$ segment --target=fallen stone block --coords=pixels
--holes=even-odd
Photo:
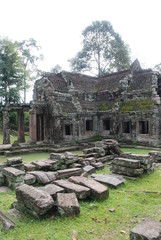
[[[24,180],[25,184],[29,185],[33,185],[36,181],[36,177],[34,175],[27,173],[24,178]]]
[[[99,161],[103,163],[112,161],[116,156],[117,155],[108,155],[110,156],[105,156],[97,159],[97,161]]]
[[[16,219],[21,219],[22,217],[21,212],[20,214],[20,210],[19,212],[16,208],[11,208],[13,209],[9,209],[7,212],[7,213]]]
[[[82,185],[90,189],[91,190],[91,194],[90,197],[94,199],[101,200],[106,199],[104,198],[108,198],[109,192],[108,188],[94,180],[93,179],[79,176],[72,176],[74,177],[70,177],[69,180],[70,181],[80,185]]]
[[[59,170],[57,171],[59,178],[67,178],[71,176],[77,176],[81,175],[82,171],[82,169],[80,168],[71,168],[69,169]]]
[[[145,220],[145,221],[139,224],[132,229],[130,233],[130,240],[160,240],[161,238],[161,222],[159,222],[149,219],[150,220]]]
[[[127,167],[115,165],[116,164],[111,164],[110,170],[114,173],[116,173],[129,176],[132,177],[138,176],[143,174],[144,170],[142,168],[138,169],[127,168]]]
[[[25,184],[18,187],[16,189],[16,196],[18,203],[16,206],[17,209],[23,211],[22,210],[22,206],[29,214],[31,214],[36,217],[39,217],[47,213],[54,205],[54,201],[50,195],[43,191],[31,186]],[[18,207],[19,203],[21,205],[20,208],[20,209]]]
[[[22,163],[17,163],[19,164],[14,164],[10,166],[14,168],[15,168],[19,170],[24,171],[24,164]]]
[[[25,163],[24,166],[24,170],[27,171],[35,171],[36,170],[36,166],[33,164],[29,163]]]
[[[46,185],[44,184],[48,184],[56,180],[58,176],[57,172],[50,172],[36,171],[30,171],[32,172],[28,172],[36,177],[36,181],[41,184]]]
[[[0,163],[0,170],[1,172],[3,168],[7,167],[7,163],[5,161],[4,163]]]
[[[66,165],[74,163],[78,161],[78,155],[74,154],[70,152],[66,152],[64,153],[65,159],[65,164],[68,164]]]
[[[46,161],[40,160],[42,161],[35,161],[31,163],[34,165],[35,165],[37,170],[48,170],[52,167],[51,166],[50,164],[45,162]]]
[[[2,172],[5,177],[5,181],[7,184],[11,189],[15,189],[18,185],[19,186],[24,183],[24,178],[25,172],[12,167],[7,167],[3,169]]]
[[[7,161],[8,166],[10,166],[16,164],[21,164],[22,162],[22,158],[20,157],[17,157],[13,158],[8,158]]]
[[[108,186],[115,188],[122,184],[124,184],[125,180],[123,177],[120,179],[116,176],[108,174],[109,175],[105,174],[106,175],[102,174],[92,174],[91,177],[95,180]]]
[[[101,162],[95,162],[97,163],[92,163],[90,164],[98,170],[102,170],[104,168],[104,164]]]
[[[14,182],[20,182],[24,181],[24,178],[25,172],[12,167],[7,167],[2,170],[2,174],[6,176],[6,178],[12,179]]]
[[[61,164],[60,164],[58,160],[47,159],[42,161],[46,162],[44,163],[50,164],[50,165],[49,169],[51,170],[55,170],[53,171],[60,169]]]
[[[54,184],[47,184],[46,186],[42,187],[39,188],[39,189],[44,191],[49,194],[50,194],[53,199],[56,200],[57,194],[58,193],[63,193],[65,191],[64,188],[61,187]]]
[[[80,209],[78,201],[76,196],[75,193],[58,193],[57,196],[57,201],[58,213],[62,216],[72,216],[79,215],[80,213]]]
[[[124,158],[115,158],[112,162],[112,164],[119,165],[117,166],[122,166],[130,168],[137,169],[141,168],[141,164],[139,160],[130,159]]]
[[[59,160],[59,163],[62,164],[65,162],[65,158],[64,154],[58,153],[51,153],[50,155],[50,159]]]
[[[85,198],[89,197],[90,193],[90,189],[86,187],[73,183],[67,180],[58,180],[53,183],[57,184],[59,186],[64,188],[65,190],[65,192],[69,193],[74,192],[76,195],[78,199],[87,199]]]
[[[95,172],[96,171],[95,167],[91,166],[92,165],[88,165],[84,167],[83,170],[85,172],[87,172],[87,174],[91,174]]]
[[[4,184],[4,175],[0,173],[0,186],[3,186]]]

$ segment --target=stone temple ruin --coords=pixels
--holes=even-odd
[[[99,135],[108,138],[113,138],[120,142],[159,146],[161,139],[161,112],[160,108],[161,86],[161,76],[150,69],[145,70],[141,68],[138,60],[135,60],[130,69],[123,71],[106,75],[98,78],[76,73],[62,72],[58,74],[46,74],[40,79],[36,81],[34,88],[34,95],[30,113],[30,135],[31,141],[40,141],[44,140],[50,142],[74,142],[92,138]]]

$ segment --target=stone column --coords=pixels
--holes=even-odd
[[[9,117],[9,113],[8,109],[4,109],[3,114],[3,144],[10,144],[10,128]]]
[[[21,109],[17,111],[18,117],[18,142],[23,143],[21,142],[25,142],[25,124],[24,111],[25,110]]]
[[[30,112],[30,141],[33,142],[37,141],[37,130],[36,127],[37,129],[36,120],[36,112],[32,110]]]

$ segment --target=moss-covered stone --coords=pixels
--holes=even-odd
[[[146,111],[152,109],[153,109],[154,105],[154,102],[150,99],[134,99],[136,100],[132,99],[134,100],[127,100],[123,102],[120,106],[120,112],[124,112],[137,111]]]
[[[108,106],[106,103],[102,103],[99,108],[100,111],[104,111],[108,110],[109,107]]]

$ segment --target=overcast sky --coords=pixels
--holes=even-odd
[[[42,48],[42,52],[45,58],[43,62],[40,64],[40,68],[45,71],[48,71],[57,64],[61,65],[64,70],[69,70],[68,59],[74,57],[77,52],[81,49],[81,33],[84,28],[96,20],[105,20],[110,21],[113,26],[114,30],[120,34],[122,38],[130,47],[133,59],[138,58],[143,67],[149,68],[161,62],[161,0],[0,0],[0,36],[6,36],[13,40],[18,40],[18,41],[31,38],[34,38]]]

